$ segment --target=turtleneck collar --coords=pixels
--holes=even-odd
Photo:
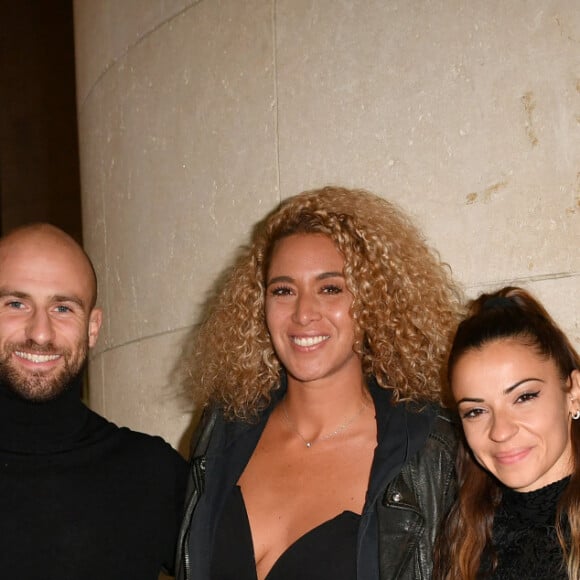
[[[520,492],[504,487],[502,501],[502,507],[506,514],[516,518],[525,524],[535,523],[538,524],[554,524],[558,501],[569,482],[570,475],[560,480],[539,489],[529,492]]]
[[[88,415],[88,410],[81,400],[82,376],[81,374],[58,398],[42,403],[33,403],[20,398],[0,382],[0,451],[7,451],[25,454],[41,454],[65,451],[74,448],[80,440]]]

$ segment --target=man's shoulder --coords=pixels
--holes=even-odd
[[[109,444],[118,453],[133,455],[147,462],[159,465],[159,462],[184,463],[186,462],[175,449],[160,436],[141,432],[125,427],[121,427],[90,410],[90,418],[91,430],[94,435],[95,439]]]

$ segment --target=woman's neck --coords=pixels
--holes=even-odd
[[[314,441],[335,436],[349,429],[367,409],[373,409],[372,400],[361,372],[350,377],[349,381],[322,380],[305,383],[288,378],[288,389],[285,397],[280,404],[280,411],[283,418],[288,424],[292,430],[296,431],[305,442]]]

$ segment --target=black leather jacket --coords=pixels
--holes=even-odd
[[[388,485],[381,502],[378,506],[380,579],[423,580],[432,578],[432,553],[439,526],[455,499],[457,490],[455,471],[455,462],[457,443],[455,428],[449,414],[442,412],[437,414],[433,427],[422,449],[404,466],[398,476]]]
[[[417,410],[401,404],[390,404],[390,392],[371,384],[370,389],[377,411],[378,444],[375,453],[366,502],[361,516],[357,550],[357,580],[429,580],[432,574],[432,549],[439,524],[455,497],[456,488],[454,464],[456,449],[455,430],[450,418],[438,408],[430,406]],[[190,484],[185,516],[180,535],[176,566],[178,580],[210,580],[210,566],[213,532],[226,495],[237,481],[257,443],[270,412],[284,392],[277,392],[270,408],[256,424],[225,422],[218,412],[206,413],[193,439]]]

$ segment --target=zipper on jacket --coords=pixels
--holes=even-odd
[[[204,489],[205,480],[206,456],[193,460],[192,467],[192,477],[194,484],[194,489],[189,507],[186,514],[187,526],[187,531],[184,535],[182,543],[182,557],[184,574],[182,580],[189,580],[190,576],[190,565],[189,544],[190,530],[191,522],[195,508]]]

